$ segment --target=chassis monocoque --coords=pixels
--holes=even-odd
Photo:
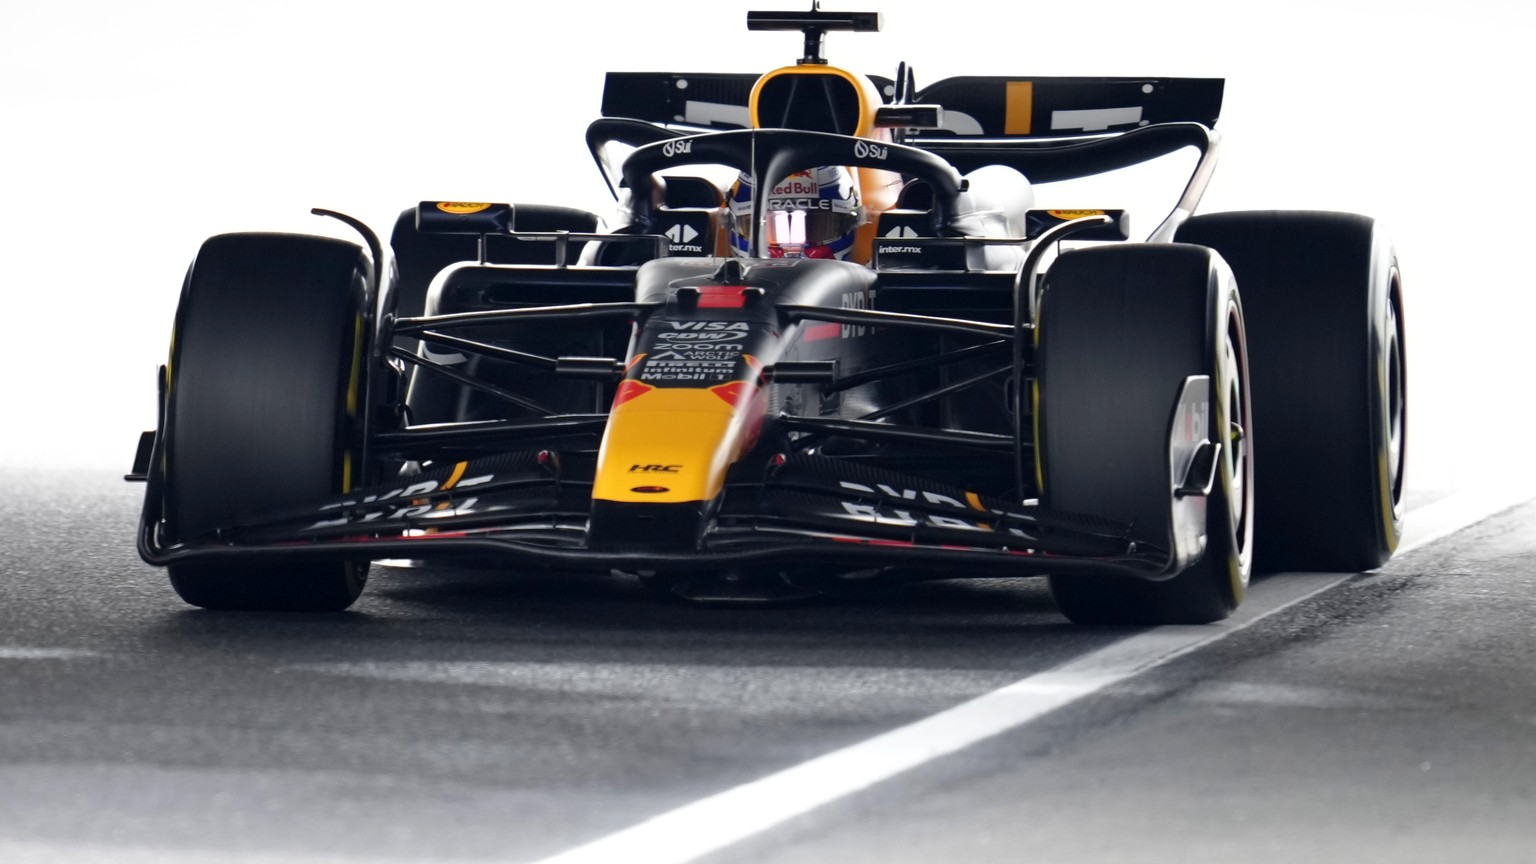
[[[133,477],[148,482],[139,549],[189,603],[216,609],[341,609],[358,597],[371,559],[475,559],[505,566],[623,571],[685,598],[770,599],[927,578],[1046,576],[1065,615],[1084,623],[1195,623],[1222,619],[1240,602],[1255,563],[1266,569],[1364,569],[1385,562],[1400,537],[1406,406],[1401,284],[1392,247],[1372,219],[1347,214],[1273,211],[1192,215],[1215,162],[1220,80],[958,78],[917,90],[904,66],[892,80],[855,75],[824,63],[819,46],[827,29],[876,29],[878,15],[750,13],[750,27],[804,30],[807,56],[767,75],[612,75],[588,142],[621,206],[615,224],[568,207],[428,201],[403,214],[388,245],[349,216],[365,243],[289,234],[223,234],[204,242],[186,277],[160,393],[160,426],[143,437]],[[748,256],[728,252],[725,186],[698,172],[722,166],[767,190],[795,172],[829,164],[857,172],[866,210],[854,261],[770,256],[758,231]],[[1129,242],[1124,212],[1031,210],[1030,184],[1093,175],[1190,147],[1201,155],[1172,213],[1142,242]],[[762,227],[766,205],[760,196],[749,217]]]

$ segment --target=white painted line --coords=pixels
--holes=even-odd
[[[9,840],[0,838],[0,860],[8,864],[131,864],[377,864],[381,859],[376,856],[343,856],[297,851],[276,851],[268,852],[217,850],[206,847],[134,846],[121,843],[103,844]],[[482,864],[484,859],[402,858],[391,856],[385,860],[395,864]]]
[[[684,864],[913,768],[1025,724],[1066,705],[1222,639],[1280,611],[1347,581],[1355,574],[1286,574],[1257,581],[1235,616],[1216,625],[1155,628],[1124,639],[1055,668],[1031,676],[927,718],[779,772],[683,806],[536,864]],[[1411,513],[1410,528],[1397,554],[1404,553],[1536,496],[1536,485],[1521,483],[1457,493]]]
[[[51,648],[41,648],[17,646],[0,646],[0,660],[35,660],[58,659],[74,659],[95,656],[95,652],[77,649]]]

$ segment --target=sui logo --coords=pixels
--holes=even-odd
[[[854,149],[855,158],[871,158],[879,160],[886,160],[888,156],[888,148],[864,141],[855,142]]]

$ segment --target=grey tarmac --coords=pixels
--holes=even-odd
[[[656,599],[630,580],[602,574],[509,574],[477,569],[378,567],[361,602],[344,615],[213,614],[186,607],[132,551],[139,488],[102,473],[3,471],[11,531],[0,562],[0,861],[534,862],[690,802],[891,730],[1117,641],[1134,631],[1074,628],[1058,616],[1039,582],[937,583],[882,595],[765,609],[704,609]],[[1536,507],[1523,507],[1432,545],[1201,650],[1007,733],[799,817],[704,859],[708,861],[985,861],[1444,860],[1456,849],[1485,861],[1518,861],[1536,839],[1536,681],[1531,621],[1536,605]]]

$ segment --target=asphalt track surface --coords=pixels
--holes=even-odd
[[[1182,862],[1536,860],[1536,508],[1522,492],[1471,500],[1417,496],[1418,547],[1374,574],[1266,577],[1231,624],[1207,628],[1087,629],[1063,622],[1040,582],[941,582],[876,596],[766,609],[699,608],[659,600],[625,578],[380,567],[354,610],[338,615],[213,614],[186,607],[132,551],[139,489],[106,474],[1,471],[7,536],[0,557],[0,862],[713,862]]]

